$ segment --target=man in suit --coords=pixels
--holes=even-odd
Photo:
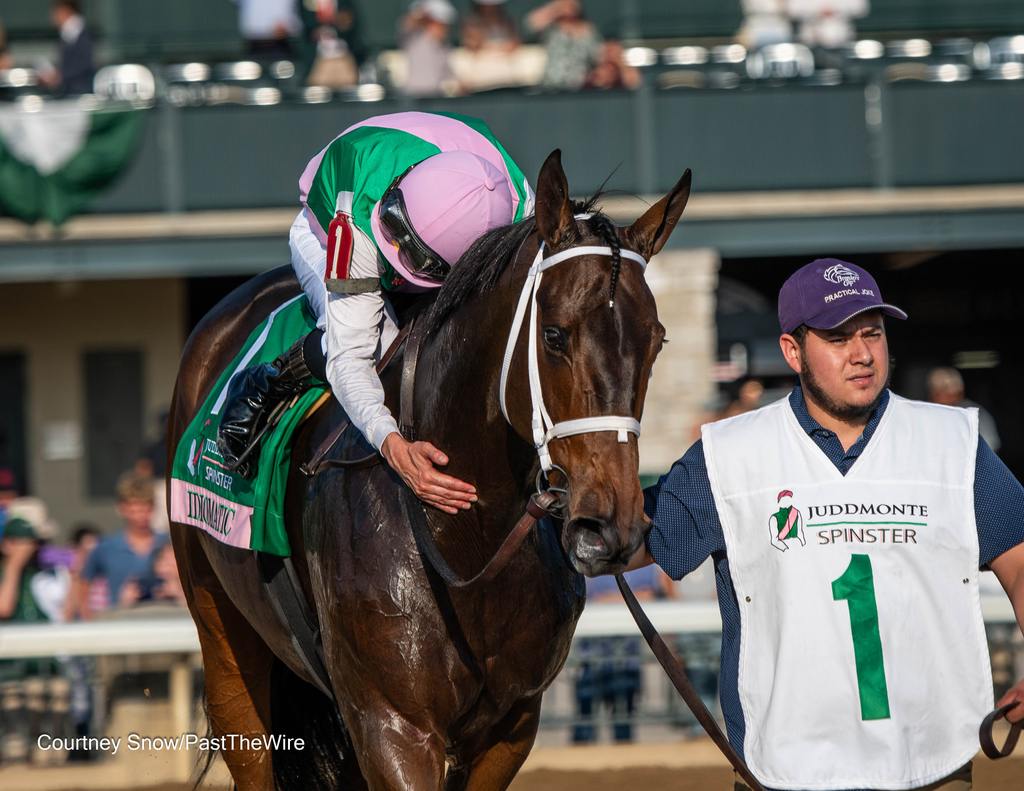
[[[93,42],[82,15],[80,0],[54,0],[51,9],[51,21],[58,30],[60,35],[59,62],[57,70],[41,75],[41,80],[62,95],[71,96],[92,92],[95,69],[94,63]]]

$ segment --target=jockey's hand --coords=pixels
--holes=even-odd
[[[454,514],[471,507],[472,503],[477,501],[476,488],[470,484],[436,470],[435,465],[445,466],[449,460],[445,454],[430,443],[425,441],[407,442],[398,432],[393,432],[386,437],[380,451],[388,463],[402,478],[422,501],[447,513]]]
[[[1024,679],[1015,684],[996,704],[997,709],[1014,702],[1018,704],[1006,714],[1006,719],[1011,723],[1015,723],[1024,721]]]

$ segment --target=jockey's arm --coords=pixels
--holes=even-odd
[[[373,366],[383,351],[382,342],[395,335],[397,331],[381,290],[362,294],[328,294],[325,311],[326,373],[332,390],[352,422],[422,500],[448,513],[469,508],[477,500],[474,486],[434,469],[449,462],[445,454],[428,442],[407,442],[400,434],[396,420],[386,405],[383,387]],[[349,271],[349,278],[375,278],[380,276],[376,248],[362,233],[357,233]]]
[[[382,326],[385,320],[385,305],[381,291],[360,294],[328,295],[326,309],[326,371],[331,388],[352,422],[375,448],[380,450],[387,435],[398,431],[397,423],[385,404],[384,391],[374,366],[380,350]],[[353,260],[351,277],[367,277],[375,275],[359,273]]]

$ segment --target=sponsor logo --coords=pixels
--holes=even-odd
[[[899,503],[835,503],[807,506],[808,527],[816,528],[817,543],[821,545],[840,544],[898,544],[917,545],[918,528],[927,527],[929,512],[927,504]]]
[[[794,546],[806,546],[803,516],[793,503],[793,491],[784,488],[777,496],[777,510],[769,517],[769,524],[770,542],[772,546],[783,552]]]
[[[193,438],[189,451],[187,465],[186,465],[190,475],[195,476],[196,474],[196,464],[201,453],[201,449],[198,453],[196,452],[197,446],[197,440]]]
[[[842,264],[837,264],[826,269],[823,275],[828,282],[850,287],[860,279],[860,275]]]
[[[899,516],[928,518],[928,506],[924,504],[876,503],[833,503],[835,504],[814,505],[808,506],[808,517],[812,519],[817,518],[847,516]]]

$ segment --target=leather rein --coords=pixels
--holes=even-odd
[[[1024,726],[1024,722],[1011,723],[1009,732],[1003,746],[999,748],[994,742],[993,727],[996,721],[1004,717],[1020,703],[1012,702],[993,711],[985,717],[980,727],[979,736],[982,750],[989,759],[996,760],[1009,756],[1015,748]]]

